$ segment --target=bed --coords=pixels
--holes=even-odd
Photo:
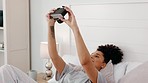
[[[86,44],[90,53],[94,51],[97,47],[98,45],[107,44],[114,44],[118,46],[122,49],[124,53],[124,57],[123,62],[118,64],[114,66],[114,71],[115,79],[116,83],[122,82],[123,83],[129,83],[126,81],[123,82],[123,80],[127,79],[125,76],[129,77],[129,81],[134,78],[137,78],[135,77],[131,78],[127,74],[132,71],[132,73],[143,69],[137,69],[140,67],[145,68],[146,70],[147,66],[146,66],[148,59],[148,36],[147,38],[148,32],[148,11],[146,11],[148,8],[148,2],[135,2],[113,3],[99,2],[101,3],[91,4],[78,4],[70,5],[70,7],[73,11],[75,15],[83,37]],[[56,35],[58,38],[58,42],[60,42],[62,48],[65,47],[64,49],[60,49],[60,52],[63,56],[64,54],[63,59],[68,63],[73,63],[78,65],[80,63],[75,59],[77,59],[77,55],[75,43],[73,35],[70,29],[68,28],[64,28],[65,33],[62,36],[60,32],[64,30],[63,29],[62,27],[67,27],[67,26],[63,24],[64,25],[57,25],[57,27],[61,27],[62,28],[57,28],[57,32]],[[138,82],[132,82],[135,83],[145,83],[146,80],[140,82],[136,80]],[[52,83],[53,79],[52,80],[48,83]],[[148,75],[142,74],[148,77]],[[144,67],[143,63],[145,63]],[[144,69],[143,72],[145,71]],[[120,79],[123,78],[122,80]]]
[[[148,64],[147,60],[146,62],[136,62],[128,61],[124,61],[116,65],[114,65],[114,72],[113,70],[115,82],[116,83],[145,83],[145,81],[148,81],[148,70],[147,72],[148,68]],[[77,56],[65,55],[62,57],[67,64],[70,63],[76,65],[80,65],[80,61],[79,63],[78,58]],[[50,83],[57,83],[57,81],[55,81],[55,76],[52,76],[54,77],[47,82]],[[140,72],[142,73],[138,73],[138,74],[137,76],[137,72]],[[138,76],[142,75],[141,76],[141,77]],[[137,78],[137,80],[134,79]],[[55,72],[54,73],[55,75]],[[139,80],[140,79],[142,80]],[[128,82],[127,81],[128,79]]]

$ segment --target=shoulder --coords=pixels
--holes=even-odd
[[[107,83],[107,81],[105,77],[103,76],[101,72],[98,72],[98,76],[97,83]]]

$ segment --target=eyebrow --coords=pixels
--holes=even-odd
[[[97,53],[95,53],[99,55],[101,54]]]

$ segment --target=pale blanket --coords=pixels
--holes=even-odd
[[[32,79],[33,78],[27,77],[29,76],[17,68],[11,65],[4,65],[0,67],[0,83],[38,83]]]

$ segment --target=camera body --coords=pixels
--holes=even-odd
[[[63,23],[64,22],[59,19],[60,17],[64,19],[64,17],[67,13],[67,12],[64,8],[64,6],[61,7],[63,8],[57,8],[54,13],[51,13],[51,17],[55,19],[53,20],[55,20],[59,23]]]

